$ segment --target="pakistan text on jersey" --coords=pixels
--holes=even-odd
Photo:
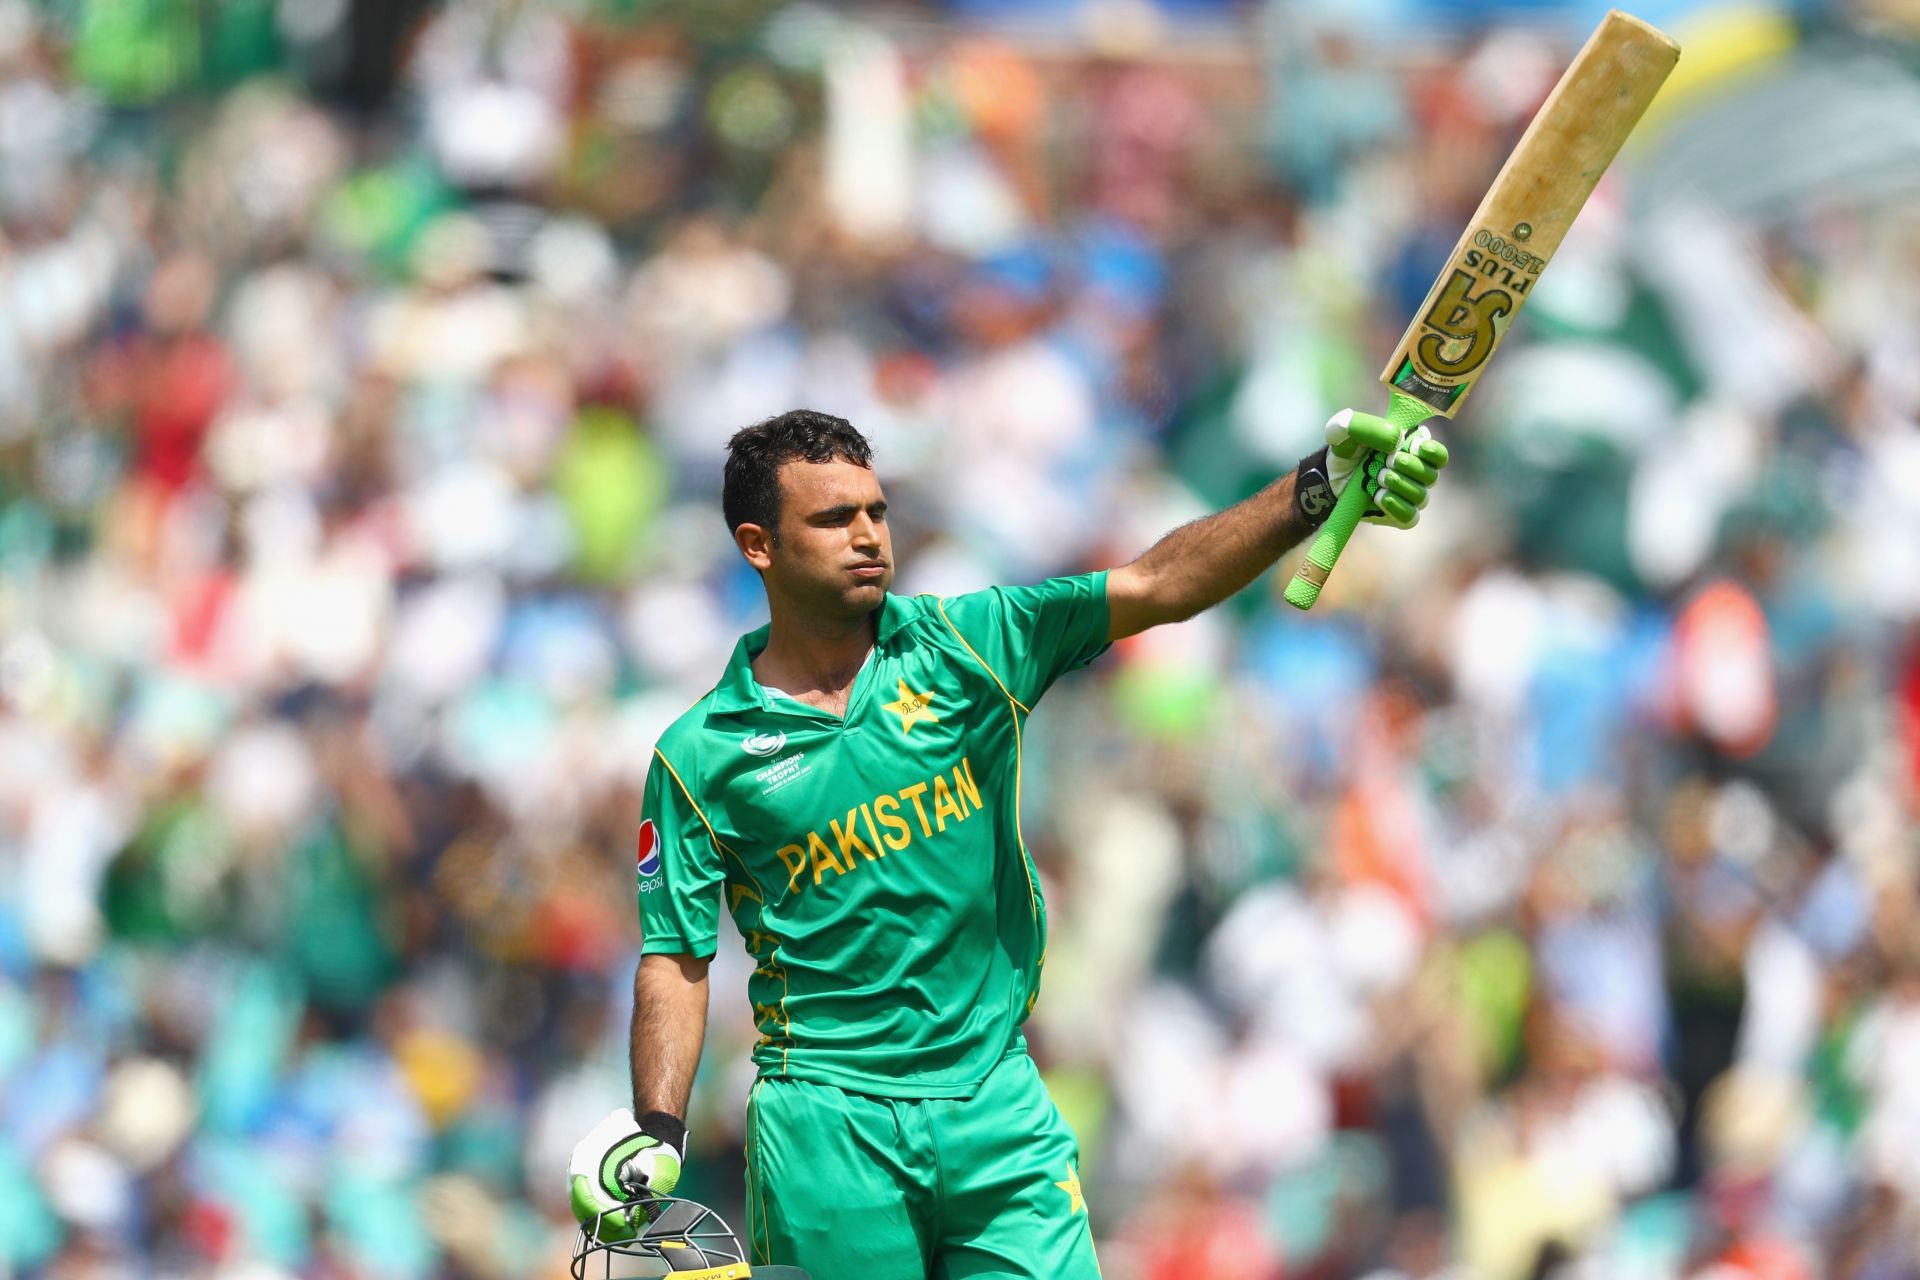
[[[821,885],[829,872],[838,877],[906,848],[917,838],[930,838],[946,830],[949,824],[965,821],[984,807],[968,757],[945,774],[890,792],[884,792],[848,810],[843,818],[829,818],[825,834],[817,829],[775,851],[789,872],[789,891],[803,891],[809,878],[814,886]]]

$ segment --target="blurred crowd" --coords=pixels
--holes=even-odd
[[[951,592],[1108,565],[1291,467],[1339,406],[1381,407],[1376,368],[1591,14],[1443,22],[1422,8],[1102,4],[993,29],[981,15],[772,3],[0,1],[0,1276],[411,1280],[559,1275],[571,1235],[562,1174],[570,1145],[627,1093],[625,1033],[637,944],[631,848],[651,741],[711,681],[763,602],[718,513],[721,446],[733,428],[797,405],[844,414],[871,435],[893,508],[902,590]],[[1787,189],[1769,209],[1731,208],[1702,181],[1646,189],[1694,111],[1858,44],[1876,6],[1782,18],[1732,87],[1679,83],[1594,200],[1449,440],[1456,460],[1417,532],[1362,531],[1312,616],[1284,607],[1275,575],[1195,622],[1142,635],[1054,691],[1034,723],[1025,798],[1055,926],[1032,1047],[1082,1144],[1093,1224],[1111,1280],[1911,1277],[1920,1259],[1920,207]],[[738,1223],[750,962],[723,939],[685,1185]],[[1916,66],[1912,31],[1875,24],[1877,47]]]

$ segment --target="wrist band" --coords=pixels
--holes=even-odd
[[[1327,473],[1328,447],[1324,446],[1301,460],[1296,470],[1293,494],[1293,507],[1296,518],[1309,530],[1316,530],[1328,518],[1335,506],[1335,498]]]
[[[639,1117],[637,1123],[641,1132],[673,1148],[676,1153],[684,1153],[687,1129],[684,1121],[666,1112],[654,1111]]]

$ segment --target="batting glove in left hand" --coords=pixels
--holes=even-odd
[[[681,1155],[677,1144],[684,1145],[684,1132],[666,1135],[645,1132],[630,1110],[621,1107],[604,1118],[574,1148],[569,1165],[570,1202],[576,1219],[602,1242],[630,1240],[647,1225],[643,1209],[623,1208],[644,1192],[670,1196],[681,1175]]]

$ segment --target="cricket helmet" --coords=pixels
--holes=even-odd
[[[592,1223],[583,1224],[577,1236],[571,1264],[573,1280],[638,1280],[642,1278],[677,1280],[808,1280],[803,1271],[789,1267],[750,1267],[736,1235],[718,1214],[696,1202],[675,1197],[646,1195],[600,1214]],[[646,1225],[636,1234],[625,1224],[642,1222]]]

